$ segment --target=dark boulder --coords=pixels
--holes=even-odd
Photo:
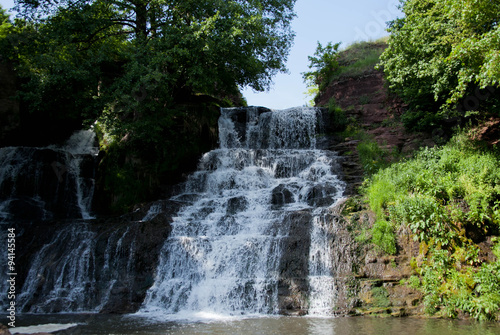
[[[316,185],[310,188],[306,194],[305,199],[308,205],[315,207],[323,207],[328,206],[333,204],[336,191],[335,187],[331,185]]]
[[[229,215],[233,215],[246,209],[248,205],[248,200],[243,196],[239,196],[241,197],[235,197],[231,198],[228,200],[227,209],[227,214]]]
[[[273,208],[277,209],[281,207],[286,204],[288,204],[294,202],[294,198],[293,194],[285,185],[281,184],[273,189],[272,192],[272,197],[271,201]]]

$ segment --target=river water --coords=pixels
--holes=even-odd
[[[52,329],[48,327],[33,327],[33,325],[52,324],[53,329],[74,326],[56,333],[69,335],[84,334],[119,334],[123,335],[134,334],[138,335],[171,334],[278,334],[294,335],[298,334],[345,335],[397,334],[418,335],[435,334],[443,335],[462,334],[474,334],[487,335],[500,334],[500,323],[432,319],[355,317],[335,318],[295,317],[267,317],[220,319],[214,317],[196,321],[162,321],[135,315],[107,315],[95,314],[91,315],[63,314],[56,315],[20,315],[16,321],[16,328],[11,329],[12,332],[21,331],[32,333]],[[32,326],[27,328],[18,328],[22,326]]]

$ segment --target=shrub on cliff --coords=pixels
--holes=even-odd
[[[329,42],[326,46],[322,46],[319,42],[314,55],[308,57],[310,63],[309,68],[314,70],[302,74],[304,81],[308,87],[307,95],[314,95],[315,100],[321,95],[332,82],[351,77],[359,77],[372,71],[379,60],[380,55],[386,46],[385,38],[370,42],[365,41],[353,43],[343,50],[339,50],[340,42],[335,44]]]
[[[302,74],[305,82],[308,82],[308,86],[317,86],[320,92],[324,90],[328,85],[333,74],[338,70],[339,66],[338,60],[340,43],[333,44],[330,42],[324,47],[318,40],[316,50],[314,56],[307,56],[310,63],[308,67],[313,70]]]

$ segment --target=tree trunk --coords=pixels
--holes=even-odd
[[[143,1],[139,0],[139,1],[134,2],[135,7],[136,21],[136,25],[135,30],[136,34],[136,38],[146,38],[148,33],[147,28],[147,1]]]

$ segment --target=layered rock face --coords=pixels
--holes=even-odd
[[[148,214],[147,207],[129,215],[108,219],[51,221],[32,223],[19,223],[15,225],[18,235],[17,244],[23,246],[18,256],[20,266],[18,270],[19,286],[18,306],[23,312],[38,313],[83,312],[116,313],[131,313],[137,311],[144,299],[147,290],[152,284],[160,250],[170,231],[170,216],[178,210],[178,204],[164,201],[152,205],[163,208],[161,213]]]

